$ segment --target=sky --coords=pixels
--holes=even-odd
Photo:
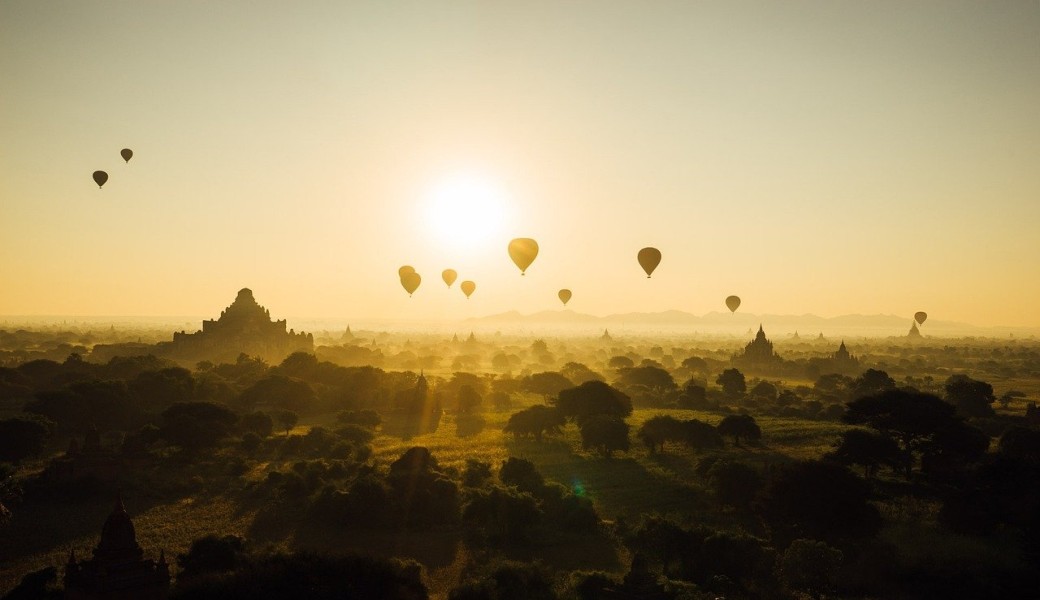
[[[989,325],[1040,326],[1040,2],[879,1],[703,2],[205,2],[1,0],[0,13],[0,315],[216,315],[246,286],[275,316],[428,320],[559,309],[558,289],[573,290],[567,310],[600,315],[677,309],[699,314],[723,310],[726,295],[740,295],[742,312],[783,314],[894,314]],[[514,237],[535,238],[541,253],[523,277],[505,250]],[[645,245],[660,248],[664,260],[649,280],[635,259]],[[398,267],[412,264],[423,280],[411,299],[399,284]],[[446,267],[460,274],[451,290],[439,278]],[[99,168],[111,176],[102,190],[90,178]],[[458,289],[464,279],[478,287],[468,301]],[[118,156],[124,146],[135,151],[129,164]]]

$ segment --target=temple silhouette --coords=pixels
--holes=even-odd
[[[773,344],[766,336],[761,324],[759,329],[754,339],[746,345],[742,353],[733,358],[733,363],[746,370],[770,372],[776,371],[782,364],[782,358],[775,352]]]
[[[251,290],[246,288],[240,290],[234,302],[223,311],[218,319],[202,321],[202,330],[193,333],[175,332],[173,341],[160,343],[161,353],[175,359],[232,362],[242,353],[260,357],[270,362],[279,362],[292,353],[298,351],[313,352],[314,344],[313,335],[286,329],[286,320],[271,320],[270,311],[256,301]]]
[[[144,552],[137,542],[135,528],[124,506],[121,498],[117,498],[113,511],[105,521],[99,542],[93,551],[93,557],[88,560],[77,560],[74,550],[70,552],[64,574],[65,598],[71,600],[159,600],[167,597],[170,581],[169,567],[162,551],[157,561],[144,558]]]

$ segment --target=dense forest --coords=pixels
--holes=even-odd
[[[232,362],[181,364],[152,355],[111,356],[99,334],[25,330],[0,333],[0,588],[4,598],[58,598],[72,559],[90,556],[114,503],[129,515],[146,557],[169,562],[171,598],[279,598],[301,593],[317,598],[821,598],[1028,597],[1035,594],[1040,555],[1040,344],[1026,340],[853,340],[838,353],[838,340],[779,340],[776,361],[756,365],[740,359],[745,340],[631,337],[537,339],[496,335],[452,339],[379,333],[319,334],[315,353],[296,352],[277,362],[243,354]]]

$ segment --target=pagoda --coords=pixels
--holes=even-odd
[[[921,338],[922,336],[917,326],[917,322],[912,322],[912,326],[910,330],[907,335],[907,337],[912,338]]]
[[[743,353],[733,358],[734,362],[745,368],[752,369],[767,370],[774,369],[779,366],[782,361],[781,357],[775,352],[772,342],[768,340],[761,325],[754,339],[745,346]]]
[[[159,600],[167,597],[170,581],[169,567],[162,551],[157,561],[144,558],[144,552],[137,542],[135,529],[121,499],[117,498],[114,509],[104,523],[100,540],[89,560],[77,560],[74,551],[70,551],[64,574],[65,598],[71,600],[121,600],[126,599]]]
[[[258,304],[249,288],[243,288],[238,293],[234,302],[223,311],[218,319],[202,321],[202,330],[194,333],[176,332],[172,343],[163,343],[165,353],[177,358],[220,360],[231,362],[242,353],[278,363],[294,351],[313,352],[314,346],[313,335],[286,329],[286,320],[272,321],[269,310]]]

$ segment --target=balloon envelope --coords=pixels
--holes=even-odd
[[[572,297],[572,292],[568,289],[561,289],[558,293],[559,298],[565,306]]]
[[[658,249],[651,247],[641,249],[638,253],[637,258],[639,263],[646,273],[648,278],[657,267],[661,261],[662,256],[660,251]]]
[[[404,273],[401,277],[401,284],[410,296],[414,293],[421,283],[421,277],[413,271]]]
[[[94,181],[99,187],[99,189],[107,182],[108,178],[108,174],[104,171],[99,170],[94,172],[92,176]]]
[[[120,152],[121,157],[128,163],[130,159],[131,159],[133,155],[133,151],[127,148],[123,148]]]
[[[923,325],[926,320],[928,316],[926,312],[920,311],[915,313],[914,318],[919,325]]]
[[[452,284],[456,281],[457,277],[457,272],[452,269],[447,269],[442,272],[442,278],[446,285],[450,288]]]
[[[741,303],[740,297],[732,295],[727,297],[725,301],[726,306],[733,312],[737,310]]]
[[[475,282],[467,280],[468,281],[463,281],[460,285],[461,289],[468,299],[476,288]]]
[[[415,271],[414,267],[408,265],[404,265],[399,268],[398,272],[399,276],[403,278],[406,273],[414,273]]]
[[[521,270],[522,276],[526,270],[530,266],[537,256],[539,250],[537,242],[533,239],[527,238],[518,238],[510,241],[508,248],[509,255],[514,263]]]

